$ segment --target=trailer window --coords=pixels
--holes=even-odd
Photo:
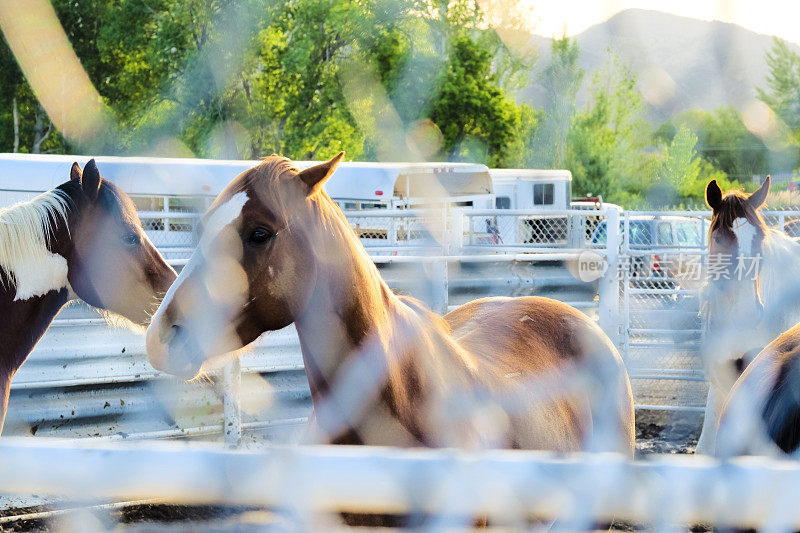
[[[511,209],[511,202],[510,197],[507,196],[495,197],[495,209]]]
[[[554,202],[554,184],[550,183],[544,184],[534,184],[534,205],[552,205]]]

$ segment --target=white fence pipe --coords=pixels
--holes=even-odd
[[[302,512],[343,510],[386,513],[425,512],[490,516],[497,519],[529,516],[550,519],[584,516],[597,522],[621,520],[658,526],[711,523],[716,526],[765,527],[780,530],[800,528],[800,506],[796,505],[792,487],[800,486],[800,464],[753,457],[722,462],[700,457],[659,456],[648,461],[631,461],[614,454],[580,454],[561,456],[540,452],[500,451],[473,453],[450,450],[402,450],[387,448],[321,446],[316,447],[270,448],[261,452],[227,451],[208,446],[155,443],[115,446],[95,442],[84,444],[6,439],[0,445],[0,474],[5,492],[115,500],[157,499],[180,504],[223,504],[291,508]],[[462,488],[463,497],[455,500],[447,496],[454,482]]]
[[[237,446],[241,443],[242,425],[240,403],[241,377],[241,363],[238,356],[232,356],[226,363],[223,370],[224,387],[223,388],[223,407],[224,415],[223,419],[225,443],[230,446]]]
[[[619,266],[619,252],[621,244],[621,237],[619,229],[619,213],[615,210],[606,210],[607,243],[605,253],[607,269],[604,275],[600,280],[598,288],[599,311],[598,316],[600,326],[618,347],[622,345],[624,333],[620,311],[620,283],[618,274]]]
[[[564,210],[542,211],[536,211],[529,209],[466,209],[462,212],[468,216],[524,216],[532,218],[562,218],[570,215],[587,217],[596,216],[603,216],[612,210]]]
[[[400,263],[458,262],[482,263],[503,262],[529,262],[562,261],[577,259],[582,250],[567,250],[569,251],[537,253],[462,255],[445,256],[441,255],[421,256],[372,256],[371,259],[377,264]],[[601,256],[605,256],[605,250],[595,250]]]

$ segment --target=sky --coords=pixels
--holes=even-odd
[[[735,23],[758,33],[773,35],[800,44],[800,1],[796,0],[516,0],[528,6],[533,19],[533,32],[548,37],[562,34],[565,28],[568,35],[573,35],[581,32],[591,26],[606,20],[621,10],[635,8],[656,10],[706,20],[718,20]]]

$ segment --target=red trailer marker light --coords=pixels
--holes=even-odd
[[[383,191],[379,190],[378,190],[374,192],[376,196],[381,196],[383,195]]]

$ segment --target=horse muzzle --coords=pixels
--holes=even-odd
[[[200,371],[203,359],[199,346],[185,328],[179,325],[173,325],[166,327],[160,324],[151,324],[146,333],[146,347],[150,364],[157,370],[173,375],[182,379],[191,379],[197,376]]]

